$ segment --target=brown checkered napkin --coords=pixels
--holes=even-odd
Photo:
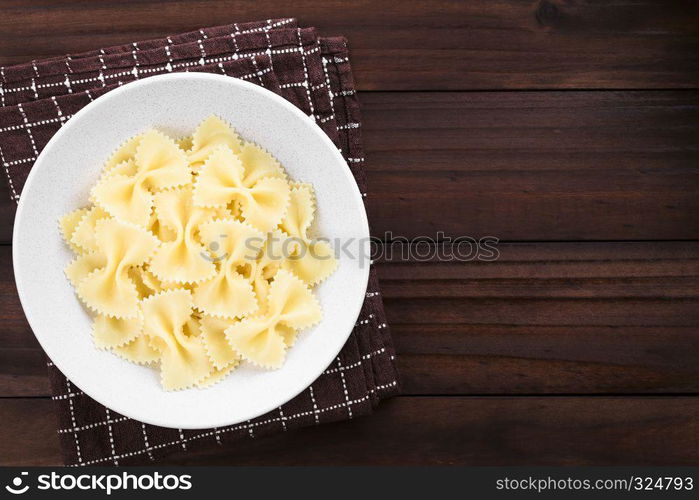
[[[39,153],[54,133],[77,111],[97,97],[124,83],[157,74],[178,71],[204,71],[245,79],[281,95],[314,118],[338,147],[347,161],[362,193],[366,192],[359,109],[345,40],[341,38],[318,38],[314,30],[298,28],[295,19],[280,19],[207,28],[173,36],[24,64],[0,69],[0,156],[13,199],[18,200],[27,175]],[[114,464],[121,465],[148,463],[176,451],[204,450],[295,428],[351,418],[370,413],[379,401],[398,392],[398,383],[394,362],[395,356],[375,273],[372,267],[366,298],[356,326],[338,357],[312,385],[294,399],[266,415],[234,426],[195,431],[164,428],[144,424],[111,411],[82,393],[49,362],[49,374],[59,419],[59,433],[66,463],[72,465]]]

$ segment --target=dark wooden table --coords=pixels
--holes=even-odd
[[[500,238],[500,259],[494,262],[387,262],[379,270],[404,382],[404,395],[387,402],[371,417],[246,443],[232,453],[172,458],[175,464],[699,464],[699,9],[694,1],[551,1],[297,0],[292,2],[200,1],[95,1],[1,0],[0,5],[0,65],[158,36],[208,25],[290,15],[326,34],[347,35],[364,112],[373,234],[494,236]],[[53,410],[42,355],[20,308],[13,281],[10,241],[13,209],[5,192],[0,192],[0,413],[0,464],[56,464],[60,461]]]

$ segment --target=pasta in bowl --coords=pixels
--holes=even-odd
[[[313,185],[291,181],[277,159],[254,143],[242,141],[230,125],[213,115],[201,123],[191,136],[176,141],[153,129],[128,140],[106,162],[99,179],[91,191],[92,206],[80,208],[63,216],[59,222],[64,240],[77,256],[64,270],[81,300],[94,314],[93,337],[96,347],[110,350],[130,362],[157,366],[165,390],[205,387],[221,380],[244,361],[266,368],[279,368],[299,331],[317,324],[323,314],[310,288],[330,276],[337,264],[332,247],[324,240],[310,238],[308,234],[315,212]]]
[[[364,298],[369,262],[358,253],[347,255],[337,251],[345,242],[369,240],[366,216],[358,189],[336,148],[311,120],[281,98],[253,85],[226,77],[192,74],[150,78],[116,89],[83,109],[61,129],[43,151],[25,185],[16,220],[14,240],[15,272],[20,298],[33,330],[51,359],[80,389],[115,411],[146,422],[169,427],[200,428],[232,424],[258,416],[282,404],[307,387],[331,362],[352,330]],[[204,82],[209,90],[206,98],[194,98]],[[162,104],[174,101],[186,103],[176,108]],[[41,307],[48,302],[61,307]]]

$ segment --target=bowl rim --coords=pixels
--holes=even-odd
[[[33,301],[28,290],[24,288],[23,275],[31,273],[20,265],[17,251],[20,246],[17,242],[23,229],[23,216],[29,203],[26,196],[20,196],[14,220],[12,240],[12,257],[14,278],[21,306],[32,332],[51,362],[62,372],[71,383],[100,404],[129,418],[149,424],[169,428],[192,429],[203,429],[233,425],[261,416],[288,402],[308,388],[327,368],[336,358],[351,335],[364,303],[369,280],[370,265],[358,267],[362,274],[359,278],[361,282],[360,291],[354,299],[348,296],[346,306],[351,313],[352,322],[337,349],[328,352],[327,357],[318,365],[321,369],[298,385],[299,389],[267,405],[262,409],[232,420],[224,418],[212,419],[200,424],[178,424],[174,427],[172,423],[147,416],[137,415],[113,402],[105,403],[109,397],[93,390],[85,390],[79,384],[89,375],[73,369],[73,365],[66,367],[59,362],[54,362],[49,348],[37,333],[30,315],[26,313],[28,304]],[[352,196],[360,209],[359,213],[362,232],[366,237],[370,237],[368,219],[363,198],[356,181],[340,150],[314,120],[286,99],[268,89],[238,78],[222,75],[198,72],[183,72],[156,75],[127,83],[96,98],[75,113],[49,140],[34,162],[23,187],[23,192],[31,187],[39,176],[45,158],[66,133],[79,122],[82,117],[110,100],[117,99],[137,88],[171,80],[187,80],[214,81],[249,90],[265,99],[270,99],[310,125],[312,130],[343,166],[341,170],[349,182]],[[321,322],[331,319],[324,317]]]

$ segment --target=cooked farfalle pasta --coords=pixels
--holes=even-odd
[[[238,266],[243,266],[255,260],[260,251],[265,238],[264,234],[245,223],[230,218],[210,222],[200,227],[200,236],[202,240],[211,242],[222,241],[216,252],[220,254],[217,273],[210,279],[199,283],[194,290],[193,296],[196,307],[205,314],[217,317],[232,319],[256,312],[259,308],[256,295],[250,282],[238,272]]]
[[[222,369],[233,364],[238,364],[241,358],[239,354],[231,347],[226,338],[225,334],[225,330],[236,322],[235,320],[222,319],[208,316],[203,316],[200,321],[200,333],[210,360],[217,369]]]
[[[121,319],[138,317],[139,311],[139,299],[136,285],[128,274],[129,267],[142,265],[149,260],[160,243],[156,237],[145,229],[114,218],[109,218],[98,221],[95,229],[96,251],[78,257],[71,266],[70,270],[75,270],[75,263],[89,264],[89,273],[85,275],[69,273],[76,284],[77,294],[89,308],[98,313]],[[85,266],[83,272],[88,270]]]
[[[290,191],[288,183],[285,179],[277,177],[263,177],[250,184],[246,184],[246,173],[245,168],[239,156],[230,149],[225,147],[214,150],[203,165],[194,184],[193,198],[195,205],[206,207],[226,207],[231,201],[237,201],[240,205],[240,211],[243,219],[251,225],[264,232],[273,230],[282,220],[288,208],[290,196]]]
[[[213,151],[221,147],[224,147],[236,153],[240,151],[241,143],[239,136],[226,122],[215,116],[211,116],[202,122],[194,133],[191,139],[191,145],[187,152],[187,154],[190,164],[196,168],[206,161]]]
[[[143,300],[141,306],[144,318],[143,333],[149,337],[151,347],[160,352],[161,378],[163,386],[166,390],[181,389],[197,384],[211,374],[214,367],[208,356],[202,339],[197,328],[187,328],[188,322],[192,321],[193,304],[190,291],[183,289],[174,289],[157,294]]]
[[[104,314],[100,314],[95,317],[93,325],[93,338],[96,346],[102,348],[110,348],[123,346],[132,341],[141,334],[143,326],[143,319],[140,313],[136,317],[123,319],[112,317]]]
[[[297,330],[312,326],[322,318],[319,304],[306,284],[288,271],[278,270],[267,294],[268,303],[264,315],[247,317],[229,326],[224,332],[231,347],[244,358],[263,367],[276,368],[283,364],[286,347],[293,344]]]
[[[336,260],[332,257],[334,253],[332,248],[327,241],[311,239],[308,235],[308,231],[313,220],[315,208],[315,204],[312,187],[307,184],[297,184],[291,190],[291,202],[286,214],[280,224],[280,228],[289,238],[287,248],[291,258],[284,261],[282,267],[291,271],[309,285],[314,285],[322,281],[334,271],[337,264]]]
[[[70,247],[73,252],[77,254],[83,253],[83,249],[72,241],[72,236],[76,228],[81,221],[85,214],[89,213],[89,209],[85,208],[81,208],[67,214],[60,219],[59,224],[60,230],[64,240]]]
[[[181,150],[173,140],[156,131],[151,131],[140,136],[133,156],[106,169],[91,193],[93,201],[112,216],[145,227],[150,220],[154,191],[190,184],[192,176],[185,152]],[[126,151],[122,153],[125,157],[132,148],[130,141],[125,145]]]
[[[166,241],[162,243],[151,260],[149,266],[150,271],[161,281],[171,281],[179,283],[190,283],[205,280],[213,276],[217,270],[214,263],[207,259],[201,257],[206,254],[206,249],[196,238],[201,224],[214,219],[216,213],[213,209],[194,206],[192,200],[191,187],[184,187],[178,189],[166,190],[156,194],[154,204],[156,217],[161,225],[174,229],[176,237],[171,241]]]
[[[299,331],[317,324],[323,314],[311,288],[329,276],[338,265],[329,242],[308,235],[315,215],[315,199],[312,185],[290,181],[279,161],[267,151],[253,143],[244,141],[228,123],[213,115],[202,122],[192,135],[174,140],[153,129],[127,140],[107,161],[90,196],[91,205],[66,214],[60,221],[60,233],[76,256],[64,270],[80,299],[94,315],[92,334],[95,345],[129,361],[158,368],[164,390],[208,387],[224,378],[244,361],[265,368],[280,368]]]
[[[80,253],[84,253],[93,252],[98,250],[95,238],[95,231],[97,222],[102,219],[108,218],[109,214],[96,205],[86,211],[74,228],[70,240],[71,244],[80,248]]]

